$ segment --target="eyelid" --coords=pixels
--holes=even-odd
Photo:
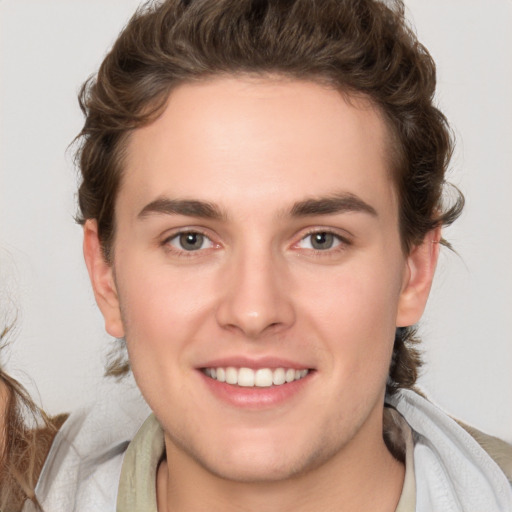
[[[208,250],[220,248],[222,244],[219,243],[209,229],[197,226],[184,226],[172,229],[166,232],[159,243],[159,245],[166,247],[169,252],[172,252],[179,256],[193,256]],[[295,241],[291,245],[291,249],[300,249],[312,253],[321,253],[325,254],[343,250],[353,244],[352,235],[345,230],[337,228],[321,226],[315,226],[302,229],[297,235],[293,237]],[[212,246],[207,248],[189,251],[184,249],[180,249],[170,244],[169,242],[183,234],[189,233],[193,233],[202,235],[210,241]],[[311,249],[297,247],[304,239],[318,233],[325,233],[332,234],[339,242],[334,247],[322,250],[311,248]]]
[[[183,226],[185,227],[176,228],[166,232],[159,244],[167,249],[167,251],[176,255],[185,257],[196,256],[200,253],[210,249],[214,249],[220,247],[219,243],[215,241],[211,233],[207,230],[203,228],[194,226]],[[211,242],[212,246],[207,248],[189,251],[176,247],[169,242],[184,234],[196,234],[201,235],[208,239]]]
[[[320,233],[332,234],[340,243],[335,246],[335,247],[323,250],[311,248],[312,249],[304,248],[302,250],[318,253],[330,253],[342,250],[347,247],[353,244],[352,237],[347,231],[331,227],[318,226],[314,227],[311,227],[301,231],[296,237],[298,240],[292,244],[292,248],[301,248],[297,246],[306,238],[309,236]]]

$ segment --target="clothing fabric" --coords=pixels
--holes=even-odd
[[[148,412],[147,405],[134,409],[125,400],[113,405],[100,405],[92,410],[72,414],[56,437],[36,487],[36,494],[47,512],[156,512],[155,478],[157,466],[164,449],[162,429],[152,414],[139,430]],[[398,420],[407,424],[403,431],[406,461],[406,474],[401,499],[395,512],[512,512],[512,487],[504,472],[482,446],[489,437],[479,433],[479,441],[433,404],[412,391],[402,390],[386,401],[400,415]],[[512,449],[497,439],[493,449],[500,451],[500,462],[505,469],[507,464],[512,464]],[[31,505],[27,504],[22,512],[33,512]]]
[[[412,391],[404,390],[387,400],[405,419],[413,431],[414,441],[414,461],[416,488],[416,511],[421,512],[433,511],[454,512],[475,512],[486,511],[501,512],[512,512],[512,486],[507,477],[495,461],[470,434],[455,421],[427,400]]]
[[[157,512],[157,504],[155,483],[158,465],[164,453],[164,433],[155,416],[151,414],[144,423],[127,449],[122,467],[117,497],[117,512],[139,511],[144,512]]]
[[[105,384],[94,390],[94,395],[104,397],[101,401],[89,407],[72,412],[55,437],[36,485],[35,494],[45,512],[112,512],[116,510],[116,498],[122,464],[127,447],[151,411],[142,398],[134,383],[129,381],[125,383]],[[27,500],[21,512],[36,512],[36,507]]]

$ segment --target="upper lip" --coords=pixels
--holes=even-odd
[[[204,368],[231,367],[240,368],[244,367],[253,369],[268,368],[274,369],[279,368],[308,369],[313,368],[309,365],[295,360],[280,357],[268,356],[257,358],[250,358],[246,356],[228,356],[209,360],[197,367],[200,368]]]

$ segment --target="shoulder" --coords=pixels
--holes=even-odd
[[[44,510],[72,510],[76,512],[90,512],[114,510],[122,463],[126,449],[150,411],[137,391],[123,390],[113,390],[105,400],[71,414],[62,425],[54,439],[43,467],[36,488],[35,493]]]
[[[512,485],[512,446],[499,438],[487,434],[458,420],[456,421],[465,431],[469,433],[472,437],[498,465],[511,483]]]
[[[481,448],[495,461],[512,484],[512,445],[497,437],[485,433],[472,426],[471,426],[449,415],[449,419],[455,422],[476,441]],[[427,397],[419,390],[415,389],[411,397],[416,398],[416,402],[422,399],[430,403]],[[445,415],[440,409],[439,414]]]
[[[505,442],[470,427],[463,426],[427,399],[412,390],[400,390],[396,395],[387,398],[388,403],[398,411],[412,429],[414,444],[414,464],[419,510],[495,510],[512,511],[512,487],[510,481],[510,466],[512,459],[512,448]]]

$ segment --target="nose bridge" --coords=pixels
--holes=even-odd
[[[224,277],[222,297],[217,312],[219,323],[225,327],[235,328],[243,332],[247,336],[253,338],[257,337],[270,329],[278,330],[290,325],[294,320],[293,304],[287,293],[286,286],[287,275],[285,262],[278,252],[274,251],[271,244],[257,243],[253,239],[251,243],[241,244],[233,252],[229,261]]]

